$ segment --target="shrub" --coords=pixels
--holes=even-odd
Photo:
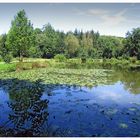
[[[9,63],[11,64],[0,64],[0,72],[11,72],[16,70],[16,65],[13,63]]]
[[[86,63],[90,64],[94,64],[92,63],[94,62],[92,58],[87,59],[87,62]]]
[[[120,60],[123,60],[124,58],[121,56],[116,59]]]
[[[56,61],[61,62],[65,62],[66,61],[66,57],[62,54],[57,54],[54,58]]]
[[[4,61],[3,60],[1,56],[0,57],[0,62]]]
[[[82,63],[86,63],[86,58],[84,57],[82,57],[81,60]]]
[[[16,64],[16,71],[24,70],[28,70],[32,68],[31,65],[31,63],[24,62],[20,62]]]
[[[33,62],[32,64],[32,68],[39,68],[39,63],[37,62]]]
[[[12,55],[8,54],[7,54],[3,57],[3,61],[6,63],[10,63],[12,59]]]
[[[86,63],[87,59],[87,55],[86,54],[82,54],[81,57],[81,61],[82,63]]]
[[[130,62],[134,64],[135,62],[136,64],[137,58],[136,57],[130,57]]]
[[[32,64],[32,68],[44,68],[48,66],[46,62],[33,62]]]
[[[81,59],[76,59],[78,58],[74,59],[75,58],[71,59],[68,59],[67,63],[72,64],[81,64]]]
[[[129,56],[125,55],[121,56],[123,57],[123,59],[129,60]]]

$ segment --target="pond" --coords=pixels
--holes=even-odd
[[[70,137],[129,137],[140,137],[140,71],[120,71],[114,71],[110,77],[108,77],[108,81],[103,85],[99,85],[92,87],[86,87],[63,85],[48,85],[44,84],[39,81],[35,82],[31,82],[23,80],[13,79],[1,80],[0,83],[0,136],[37,136]]]

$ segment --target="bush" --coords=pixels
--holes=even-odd
[[[4,61],[3,60],[1,56],[0,57],[0,62]]]
[[[67,63],[72,64],[81,64],[81,59],[75,58],[76,59],[72,58],[74,59],[68,59]]]
[[[82,63],[86,63],[86,58],[84,57],[82,57],[81,60]]]
[[[121,56],[120,56],[116,59],[121,60],[125,59]]]
[[[20,62],[16,64],[16,71],[27,70],[32,69],[31,63],[24,62]]]
[[[87,62],[85,63],[91,64],[95,63],[94,62],[92,58],[87,59]]]
[[[3,57],[3,61],[6,63],[10,63],[12,59],[12,55],[8,54],[7,54]]]
[[[20,62],[16,64],[16,69],[17,71],[24,70],[29,70],[35,68],[44,68],[48,66],[46,62],[31,62],[33,63],[29,62]]]
[[[66,57],[62,54],[57,54],[54,58],[56,61],[61,62],[65,62],[66,61]]]
[[[130,62],[134,64],[135,62],[136,64],[137,58],[136,57],[130,57]]]
[[[16,70],[16,65],[13,63],[9,63],[11,64],[0,64],[0,72],[11,72]]]
[[[121,56],[123,57],[123,59],[129,60],[129,56],[125,55]]]
[[[87,59],[87,55],[83,53],[81,56],[81,61],[82,63],[86,63]]]
[[[32,64],[32,68],[44,68],[48,66],[46,62],[33,62]]]

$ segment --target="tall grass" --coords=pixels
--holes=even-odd
[[[9,72],[17,70],[16,69],[16,64],[14,63],[10,64],[2,63],[0,65],[0,72]]]

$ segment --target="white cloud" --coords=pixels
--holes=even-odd
[[[115,14],[110,14],[112,15],[108,14],[103,15],[102,14],[100,18],[104,21],[100,24],[102,25],[107,26],[117,26],[121,24],[122,22],[126,22],[127,20],[126,16],[125,18],[125,12],[126,14],[127,10],[126,8],[125,10],[123,10]]]
[[[127,21],[127,18],[125,16],[126,11],[127,13],[127,9],[125,9],[121,11],[117,12],[114,13],[114,11],[101,9],[90,9],[83,11],[81,11],[77,9],[76,11],[75,9],[76,14],[86,16],[92,16],[92,17],[100,19],[100,26],[115,26],[120,25],[120,23]]]
[[[98,16],[100,15],[109,14],[109,10],[97,9],[90,9],[86,11],[86,14]]]

